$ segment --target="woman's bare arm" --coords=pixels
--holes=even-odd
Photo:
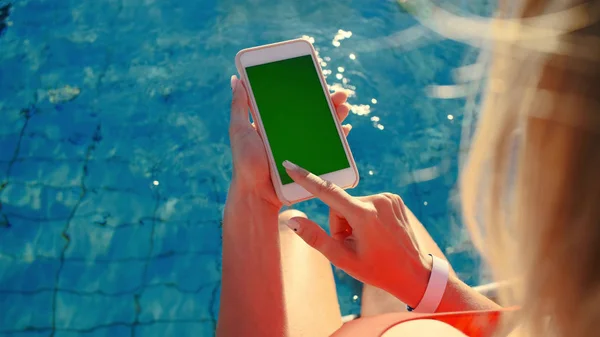
[[[236,336],[283,336],[285,329],[285,311],[279,247],[278,209],[261,198],[252,196],[251,192],[237,190],[234,182],[229,193],[225,211],[223,227],[222,286],[219,319],[217,327],[217,336],[223,337]]]
[[[487,310],[500,309],[499,305],[469,286],[460,280],[451,268],[450,276],[446,290],[438,308],[437,312],[445,312],[475,310]],[[425,228],[412,212],[406,208],[409,221],[421,248],[425,250],[425,252],[447,260],[446,257]],[[407,291],[400,288],[398,291]]]

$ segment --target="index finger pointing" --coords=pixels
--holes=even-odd
[[[295,182],[336,211],[346,216],[355,215],[359,207],[356,200],[340,187],[313,174],[287,160],[282,163],[288,174]]]

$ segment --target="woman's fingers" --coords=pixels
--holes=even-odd
[[[342,128],[343,131],[345,136],[349,136],[348,135],[352,129],[352,125],[350,124],[345,124],[347,125],[343,125]]]
[[[336,110],[337,117],[340,122],[343,122],[348,115],[350,110],[350,106],[346,103],[348,96],[348,94],[344,91],[338,91],[331,95],[331,98]]]
[[[321,178],[286,160],[282,163],[288,174],[295,182],[336,211],[348,217],[358,214],[360,212],[361,208],[358,201],[341,188],[334,184]]]
[[[229,126],[230,135],[233,135],[243,130],[247,130],[250,126],[249,116],[248,111],[249,108],[248,103],[248,97],[244,86],[242,82],[234,75],[231,78],[231,86],[233,93],[233,98],[231,103],[231,107],[230,128]]]
[[[346,268],[351,258],[350,259],[352,252],[344,245],[343,241],[338,241],[329,236],[319,225],[308,219],[300,217],[294,217],[288,221],[287,225],[297,234],[310,246],[317,250],[327,258],[331,262],[339,268]]]
[[[346,103],[344,103],[336,107],[336,113],[340,122],[343,122],[345,119],[349,114],[350,108],[348,104]]]
[[[333,103],[336,107],[341,105],[347,101],[348,95],[345,91],[337,91],[331,95],[331,98]]]

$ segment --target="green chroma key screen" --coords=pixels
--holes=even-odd
[[[247,67],[246,71],[272,152],[283,185],[293,182],[282,165],[283,161],[288,160],[306,169],[315,174],[320,175],[340,170],[350,166],[336,128],[335,121],[331,113],[317,72],[313,63],[311,55],[298,57],[255,66]]]

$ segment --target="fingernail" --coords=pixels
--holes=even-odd
[[[288,220],[286,224],[289,228],[296,232],[297,232],[300,226],[300,224],[296,219],[292,218]]]
[[[285,160],[282,164],[286,169],[295,171],[299,169],[299,167],[295,164],[287,160]]]
[[[345,124],[344,127],[349,131],[351,131],[353,127],[351,124]]]
[[[297,175],[307,176],[311,173],[310,172],[303,168],[287,160],[282,163],[282,164],[287,171],[293,172]]]
[[[230,81],[231,90],[234,91],[235,87],[237,83],[237,79],[236,75],[232,75]]]

